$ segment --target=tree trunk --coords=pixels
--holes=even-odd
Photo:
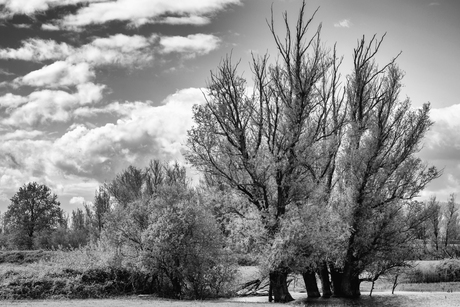
[[[180,279],[176,277],[172,278],[171,277],[171,281],[173,289],[173,296],[176,298],[180,299],[181,297],[182,287]]]
[[[321,296],[319,291],[318,288],[315,273],[313,270],[308,270],[310,271],[307,271],[302,274],[304,281],[308,297],[311,298],[316,298]]]
[[[338,268],[337,270],[331,262],[330,265],[330,269],[332,286],[333,294],[334,297],[343,297],[344,295],[342,291],[342,286],[341,286],[343,278],[343,274]]]
[[[330,281],[328,268],[326,262],[323,262],[320,267],[318,272],[321,280],[322,288],[322,297],[327,298],[331,297],[332,294],[331,289],[331,283]]]
[[[394,294],[394,292],[398,284],[398,278],[399,274],[396,274],[395,277],[392,288],[392,294]]]
[[[276,303],[280,302],[281,303],[289,302],[294,300],[290,294],[288,290],[287,282],[287,278],[288,274],[277,270],[270,273],[269,276],[270,280],[269,293],[269,301],[271,302],[273,299],[272,294],[274,297],[274,302]]]
[[[352,298],[356,298],[360,296],[360,284],[361,282],[359,278],[359,273],[357,273],[353,266],[353,264],[347,263],[346,262],[343,272],[342,280],[341,285],[341,291],[344,297]]]

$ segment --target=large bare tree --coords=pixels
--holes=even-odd
[[[313,17],[305,20],[305,2],[301,7],[295,31],[291,32],[287,14],[283,15],[285,34],[283,40],[276,34],[273,13],[269,26],[278,50],[279,60],[270,66],[268,56],[253,58],[252,65],[254,88],[253,93],[248,93],[248,84],[237,72],[238,64],[232,63],[231,57],[225,58],[211,77],[206,95],[207,102],[203,105],[195,106],[194,115],[196,126],[189,131],[187,159],[199,170],[241,192],[262,214],[265,225],[272,241],[279,229],[280,221],[290,204],[304,204],[319,186],[331,189],[337,153],[340,143],[345,116],[344,93],[339,90],[338,72],[341,60],[336,57],[335,50],[329,51],[322,48],[320,41],[320,27],[308,38],[307,33]],[[270,280],[275,302],[292,300],[287,288],[286,279],[290,269],[279,265],[271,269]],[[314,272],[304,272],[308,274],[314,277]]]
[[[268,24],[278,51],[276,63],[269,64],[268,55],[252,59],[253,93],[248,93],[248,82],[238,74],[238,64],[232,63],[231,57],[225,58],[211,77],[206,94],[206,103],[195,107],[194,112],[195,126],[189,131],[187,159],[208,177],[212,177],[245,195],[262,214],[272,248],[276,249],[282,222],[290,208],[300,209],[307,222],[320,207],[325,212],[334,212],[334,221],[316,223],[320,225],[332,225],[330,231],[344,228],[349,230],[332,258],[319,251],[320,246],[293,240],[297,246],[290,250],[306,259],[312,259],[311,254],[324,255],[324,260],[306,264],[303,274],[309,295],[319,296],[314,276],[316,269],[323,281],[323,295],[330,295],[329,272],[335,296],[359,297],[360,275],[367,268],[375,268],[376,263],[394,265],[391,259],[391,248],[398,249],[413,238],[412,233],[425,218],[403,219],[415,208],[411,200],[432,180],[440,175],[436,169],[425,165],[415,155],[419,150],[423,137],[432,124],[429,118],[429,105],[425,105],[419,110],[412,109],[409,100],[400,100],[399,95],[403,74],[395,63],[396,57],[380,69],[374,60],[383,39],[359,40],[353,54],[353,70],[342,84],[339,72],[342,59],[336,56],[335,46],[330,51],[321,46],[319,26],[310,37],[307,33],[315,14],[309,19],[305,19],[305,1],[300,10],[295,30],[291,30],[287,13],[283,15],[285,35],[281,38],[277,35],[273,15]],[[292,299],[287,289],[286,278],[291,269],[287,261],[279,261],[271,268],[270,281],[275,301],[288,301]],[[327,214],[320,214],[316,218],[327,218]],[[311,236],[306,235],[303,240],[310,240]]]

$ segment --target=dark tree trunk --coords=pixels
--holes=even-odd
[[[343,272],[342,280],[341,285],[341,291],[344,297],[355,298],[359,297],[361,295],[360,292],[360,285],[361,281],[359,278],[359,272],[354,268],[353,263],[346,263]]]
[[[318,288],[315,273],[313,270],[308,270],[310,271],[307,271],[302,274],[304,281],[308,297],[311,298],[316,298],[321,296],[319,291]]]
[[[342,286],[341,286],[343,278],[343,274],[339,269],[335,268],[333,264],[331,262],[330,267],[331,278],[332,284],[333,296],[336,297],[343,297],[344,295],[342,291]]]
[[[172,278],[171,281],[173,289],[173,296],[176,298],[180,299],[181,297],[182,288],[180,279],[176,277],[174,278]]]
[[[269,290],[269,300],[270,302],[274,300],[275,303],[283,303],[292,301],[293,299],[288,290],[287,279],[288,274],[280,271],[274,271],[269,274],[270,283]]]
[[[331,297],[332,294],[331,289],[331,283],[330,281],[328,268],[326,262],[323,262],[320,267],[318,273],[320,277],[322,286],[322,297],[327,298]]]

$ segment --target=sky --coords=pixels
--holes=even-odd
[[[290,22],[296,20],[302,0],[0,0],[0,211],[5,212],[12,196],[27,182],[35,181],[47,185],[57,194],[63,209],[69,212],[93,200],[96,188],[130,165],[145,167],[151,159],[185,162],[183,155],[186,133],[192,124],[192,105],[204,102],[203,90],[222,58],[231,53],[235,61],[241,60],[239,67],[243,76],[251,80],[250,55],[269,53],[276,60],[274,43],[267,25],[273,7],[276,32],[283,36],[282,12],[287,11]],[[432,119],[435,123],[425,139],[419,156],[428,164],[443,169],[443,175],[429,184],[420,196],[421,200],[433,196],[444,202],[451,193],[460,194],[460,103],[457,92],[460,82],[460,0],[391,0],[379,1],[357,0],[307,0],[306,13],[309,17],[319,7],[312,24],[312,32],[321,24],[322,43],[328,47],[337,46],[338,54],[344,57],[343,74],[350,72],[352,51],[360,38],[386,35],[376,61],[383,66],[401,51],[397,63],[406,72],[401,99],[410,98],[415,109],[430,101]]]

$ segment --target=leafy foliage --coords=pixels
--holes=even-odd
[[[34,247],[34,240],[40,232],[45,232],[57,228],[62,220],[63,214],[56,194],[52,194],[49,188],[45,185],[41,185],[35,182],[24,185],[11,199],[11,202],[5,215],[5,225],[10,237],[10,246],[22,249],[33,249],[36,245]]]

